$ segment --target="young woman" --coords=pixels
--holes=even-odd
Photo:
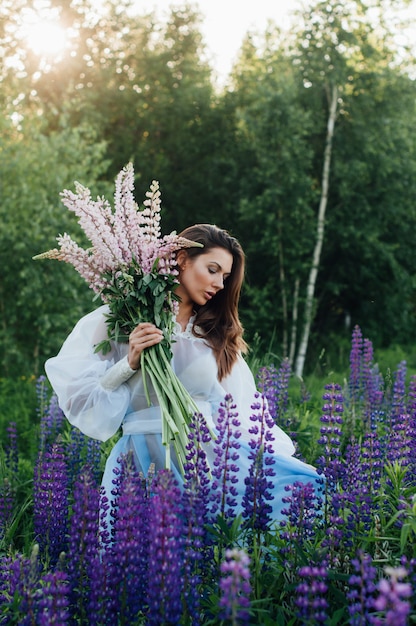
[[[244,254],[238,241],[223,230],[211,225],[196,225],[183,230],[181,236],[204,245],[180,250],[177,254],[179,285],[176,292],[180,299],[174,334],[172,367],[214,432],[219,407],[226,394],[231,394],[236,405],[241,425],[239,487],[240,497],[244,492],[244,482],[250,463],[248,458],[252,409],[256,388],[252,374],[242,355],[246,349],[238,313],[238,303],[244,275]],[[115,469],[121,454],[132,451],[139,471],[146,475],[152,463],[156,470],[165,466],[165,449],[162,443],[160,411],[155,394],[151,395],[152,405],[147,402],[140,369],[140,356],[143,350],[162,341],[162,331],[147,322],[139,324],[130,335],[128,343],[113,343],[111,351],[105,355],[94,351],[95,346],[108,335],[105,320],[106,306],[102,306],[79,321],[56,357],[49,359],[46,364],[46,372],[58,397],[60,406],[70,422],[88,436],[104,441],[113,436],[122,427],[123,435],[116,444],[107,461],[103,483],[110,498]],[[275,425],[273,432],[274,437],[275,465],[273,512],[276,519],[281,519],[282,499],[287,493],[283,487],[296,481],[315,483],[317,476],[314,468],[292,457],[295,447],[289,437]],[[213,447],[210,442],[206,447],[208,462],[213,460]]]

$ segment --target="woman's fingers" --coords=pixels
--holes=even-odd
[[[132,369],[138,369],[140,365],[140,360],[141,354],[145,348],[148,348],[159,343],[163,338],[163,332],[153,324],[145,322],[138,325],[132,332],[129,337],[129,353],[128,358],[129,364]]]

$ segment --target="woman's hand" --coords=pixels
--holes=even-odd
[[[140,358],[144,349],[160,343],[163,338],[163,332],[153,324],[145,322],[139,324],[131,333],[129,337],[129,345],[128,362],[130,367],[135,370],[138,370],[140,366]]]

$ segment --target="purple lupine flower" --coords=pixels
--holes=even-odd
[[[369,455],[368,447],[369,442],[376,453],[377,449],[377,440],[371,436],[365,436],[362,443],[353,442],[348,445],[345,454],[345,464],[346,470],[342,480],[342,484],[346,506],[348,511],[344,539],[345,544],[351,547],[363,533],[368,534],[373,521],[373,516],[380,505],[377,496],[379,490],[373,488],[379,486],[381,473],[382,459]]]
[[[409,478],[412,484],[414,484],[416,480],[416,376],[412,376],[409,385],[409,413],[408,434],[409,450],[408,459],[409,461],[408,466]]]
[[[91,468],[93,475],[95,481],[97,485],[100,484],[102,472],[100,467],[101,465],[101,441],[87,437],[86,446],[86,452],[85,465]]]
[[[282,529],[280,536],[283,541],[282,553],[290,556],[286,556],[285,562],[291,566],[295,565],[299,554],[299,547],[302,548],[306,542],[315,536],[317,524],[320,518],[320,511],[322,504],[322,499],[317,495],[313,484],[295,481],[293,485],[289,485],[284,489],[291,494],[283,498],[283,502],[287,505],[281,512],[286,518],[279,523]]]
[[[349,590],[347,594],[347,599],[349,600],[348,609],[350,617],[349,625],[353,626],[367,626],[370,622],[370,616],[374,609],[374,594],[376,587],[375,581],[377,573],[377,569],[373,566],[371,555],[358,552],[357,557],[351,560],[353,571],[349,579]]]
[[[39,455],[34,472],[34,527],[35,537],[39,544],[41,551],[47,553],[52,563],[56,563],[61,552],[66,550],[67,540],[68,496],[68,478],[64,451],[61,445],[54,444],[49,452]]]
[[[363,339],[360,327],[356,325],[353,330],[350,357],[350,366],[349,387],[350,395],[352,402],[357,402],[360,398],[362,390],[362,361]]]
[[[147,530],[149,542],[148,597],[149,610],[147,620],[148,626],[158,626],[162,624],[178,624],[180,620],[182,607],[181,598],[183,590],[183,526],[180,489],[170,470],[160,470],[156,476],[153,487],[153,495],[150,500],[149,525]]]
[[[336,487],[342,476],[343,470],[343,466],[340,460],[340,448],[342,431],[341,431],[343,408],[343,398],[340,385],[336,384],[325,385],[326,393],[322,394],[325,402],[323,409],[323,413],[320,419],[323,425],[320,430],[321,436],[318,440],[318,444],[323,445],[323,452],[316,462],[318,468],[318,472],[324,475],[326,479],[325,483],[326,495],[336,491]]]
[[[230,522],[235,518],[235,510],[238,492],[236,486],[238,479],[237,475],[239,471],[237,463],[239,456],[238,450],[240,446],[238,440],[241,435],[239,428],[240,423],[231,394],[227,394],[221,404],[218,412],[217,427],[218,434],[214,448],[215,458],[211,470],[213,478],[210,497],[212,504],[210,512],[214,519],[218,514]]]
[[[323,565],[318,566],[312,565],[299,568],[299,577],[302,581],[296,586],[296,597],[295,601],[298,611],[297,615],[302,626],[313,626],[317,624],[326,623],[328,618],[327,610],[329,605],[326,599],[326,595],[328,590],[327,582],[328,574],[327,567]]]
[[[40,589],[36,599],[37,626],[65,626],[70,623],[69,600],[68,598],[70,587],[65,573],[61,571],[56,571],[45,574],[40,581]]]
[[[209,470],[203,445],[209,442],[211,438],[206,422],[202,414],[195,414],[189,426],[189,430],[186,461],[184,468],[184,489],[182,498],[184,515],[184,597],[185,605],[184,609],[192,621],[193,626],[197,626],[200,622],[200,587],[203,571],[207,570],[213,561],[207,536],[209,487],[210,483]]]
[[[133,623],[138,613],[143,607],[146,601],[148,579],[149,531],[152,523],[149,517],[149,508],[150,500],[147,495],[144,482],[135,466],[133,456],[129,453],[121,458],[121,471],[114,491],[116,496],[114,503],[112,539],[105,552],[104,561],[106,568],[107,589],[106,594],[106,623],[117,623],[117,615],[122,614],[126,623]]]
[[[393,392],[392,399],[392,420],[394,424],[395,418],[400,418],[401,415],[407,411],[406,402],[406,383],[407,365],[406,361],[401,361],[398,366],[394,376]]]
[[[407,600],[412,597],[412,587],[410,583],[401,582],[407,575],[407,570],[402,567],[394,568],[390,567],[386,567],[385,572],[389,578],[382,578],[379,582],[377,586],[378,595],[374,602],[375,609],[381,613],[383,617],[372,617],[371,622],[374,626],[407,626],[410,609],[410,602]]]
[[[36,396],[37,400],[36,411],[40,422],[45,412],[47,407],[49,394],[48,391],[48,384],[46,376],[42,375],[37,378],[36,384]]]
[[[243,518],[245,518],[245,526],[257,531],[266,531],[269,527],[271,520],[272,506],[269,501],[273,500],[273,492],[274,484],[272,478],[276,474],[272,466],[275,462],[273,443],[274,437],[272,433],[274,422],[267,409],[267,404],[264,397],[256,393],[257,402],[253,403],[251,407],[254,412],[250,418],[252,424],[249,430],[252,437],[249,443],[250,449],[249,458],[251,462],[248,475],[245,479],[245,491],[242,502],[243,506]]]
[[[8,477],[4,477],[1,485],[0,486],[0,540],[3,539],[12,521],[15,498],[15,491]]]
[[[17,436],[16,423],[10,422],[7,428],[8,438],[8,442],[5,447],[5,471],[2,477],[2,481],[0,485],[0,540],[4,537],[6,532],[12,521],[15,501],[16,488],[18,473],[18,459]]]
[[[220,611],[220,618],[228,620],[232,626],[242,626],[249,623],[250,617],[250,596],[251,592],[249,567],[250,561],[249,557],[243,550],[233,549],[228,549],[225,553],[225,561],[222,562],[220,568],[221,575],[220,584],[220,599],[219,603]]]
[[[289,393],[288,391],[291,372],[291,366],[288,358],[283,359],[278,371],[274,365],[260,368],[257,376],[258,388],[260,392],[264,395],[267,400],[269,411],[276,424],[285,427],[289,426],[283,420],[288,408]]]
[[[66,420],[63,412],[59,406],[57,397],[55,393],[52,394],[48,403],[44,394],[44,384],[42,383],[39,388],[38,400],[41,404],[40,412],[41,416],[40,423],[40,441],[39,448],[40,452],[46,452],[57,441],[58,435],[62,433],[63,427]]]
[[[92,625],[99,624],[100,608],[100,594],[103,590],[102,568],[100,563],[98,529],[99,525],[99,491],[90,469],[86,466],[74,484],[73,495],[74,499],[69,528],[68,575],[71,592],[71,606],[76,608],[77,614],[81,620],[88,618],[88,623]]]
[[[5,448],[5,459],[6,465],[9,470],[11,475],[17,475],[18,467],[18,456],[17,433],[17,426],[15,422],[10,422],[7,428],[8,442]]]
[[[375,414],[381,410],[384,396],[383,387],[383,378],[379,372],[378,367],[373,360],[373,346],[371,340],[364,339],[363,345],[362,368],[363,394],[365,403],[364,414],[365,421],[369,426],[374,418]]]
[[[37,592],[40,575],[40,566],[38,558],[39,547],[35,544],[30,559],[18,554],[12,559],[8,559],[3,564],[8,564],[8,569],[3,587],[7,589],[6,593],[8,597],[13,603],[13,614],[19,617],[19,626],[31,626],[36,623],[36,606],[35,597]]]

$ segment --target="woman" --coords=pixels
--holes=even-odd
[[[239,493],[244,494],[244,478],[248,474],[251,406],[256,392],[253,376],[242,356],[246,349],[238,313],[238,303],[244,275],[244,254],[238,241],[223,230],[211,225],[195,225],[184,230],[180,235],[204,246],[184,249],[177,253],[179,284],[176,292],[180,299],[172,345],[174,370],[214,431],[219,407],[226,394],[231,394],[236,405],[241,426],[240,470]],[[156,470],[165,466],[165,451],[161,437],[161,417],[155,394],[151,394],[151,407],[146,397],[140,370],[141,352],[163,340],[162,331],[149,323],[140,323],[130,335],[128,344],[113,343],[111,351],[105,355],[94,351],[95,346],[108,335],[105,320],[106,305],[80,319],[57,356],[48,360],[45,367],[62,409],[70,422],[88,436],[104,441],[111,438],[122,425],[123,433],[107,460],[103,481],[107,494],[111,493],[114,471],[121,454],[132,451],[139,471],[146,475],[152,463]],[[275,481],[273,512],[276,519],[281,518],[282,500],[286,493],[283,487],[296,481],[315,482],[317,475],[313,468],[292,457],[295,450],[290,439],[277,425],[274,429]],[[212,444],[206,444],[208,462],[213,459]]]

